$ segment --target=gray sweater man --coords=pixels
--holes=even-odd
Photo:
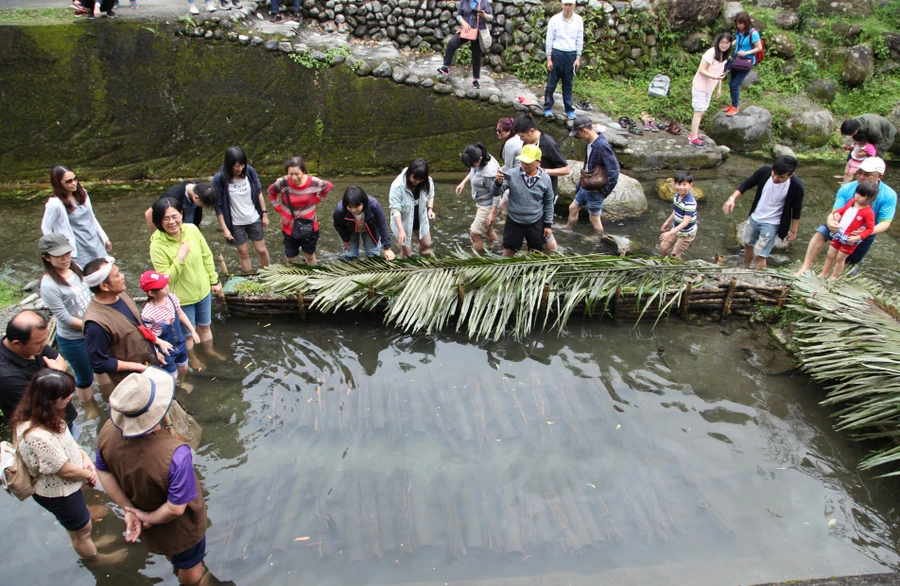
[[[552,236],[553,205],[555,199],[550,178],[540,167],[541,151],[536,145],[525,145],[517,158],[521,163],[520,169],[513,169],[506,177],[499,170],[491,188],[491,195],[498,198],[505,189],[509,189],[507,208],[508,216],[503,235],[504,256],[513,256],[521,247],[523,239],[527,241],[529,249],[536,251],[542,250],[547,239]]]

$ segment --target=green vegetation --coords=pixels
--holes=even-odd
[[[242,295],[250,296],[267,295],[272,293],[272,288],[266,284],[255,280],[245,280],[236,284],[233,288],[234,291]]]
[[[299,54],[293,53],[288,56],[295,62],[307,69],[316,70],[323,68],[332,66],[334,62],[334,56],[341,55],[345,58],[350,57],[352,54],[348,46],[340,46],[328,50],[325,54],[325,60],[315,59],[312,55],[312,51],[306,51]]]
[[[26,9],[6,9],[0,10],[0,25],[33,25],[56,24],[70,22],[74,19],[72,9],[68,8],[30,8]]]
[[[0,279],[0,308],[4,308],[16,304],[21,298],[21,292],[20,288],[4,280]]]

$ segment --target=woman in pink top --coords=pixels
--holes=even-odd
[[[688,135],[690,144],[703,148],[704,142],[700,136],[699,129],[700,123],[705,112],[709,107],[714,89],[718,88],[717,98],[721,97],[721,83],[725,76],[725,65],[728,59],[727,54],[731,47],[734,37],[728,32],[723,32],[716,37],[712,47],[703,54],[701,61],[692,83],[692,105],[694,112],[691,127],[691,131]]]

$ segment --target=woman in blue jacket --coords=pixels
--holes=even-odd
[[[245,152],[239,147],[234,146],[226,149],[223,167],[217,172],[212,181],[218,192],[216,212],[219,223],[226,241],[237,248],[241,270],[249,273],[252,269],[249,253],[248,240],[251,241],[259,259],[260,266],[265,267],[270,262],[265,240],[265,232],[269,224],[264,195],[259,178],[253,167],[248,164]]]
[[[342,241],[344,260],[354,260],[358,258],[361,240],[367,257],[379,256],[383,248],[385,260],[392,261],[395,256],[391,248],[390,236],[383,209],[376,199],[368,195],[359,186],[351,186],[346,189],[342,199],[337,205],[333,214],[334,226]]]

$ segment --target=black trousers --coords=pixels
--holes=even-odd
[[[463,39],[457,33],[449,40],[444,58],[444,66],[450,67],[455,53],[464,43],[468,42],[471,44],[473,75],[473,79],[480,79],[480,70],[482,58],[482,53],[479,40],[477,38],[473,40]]]

